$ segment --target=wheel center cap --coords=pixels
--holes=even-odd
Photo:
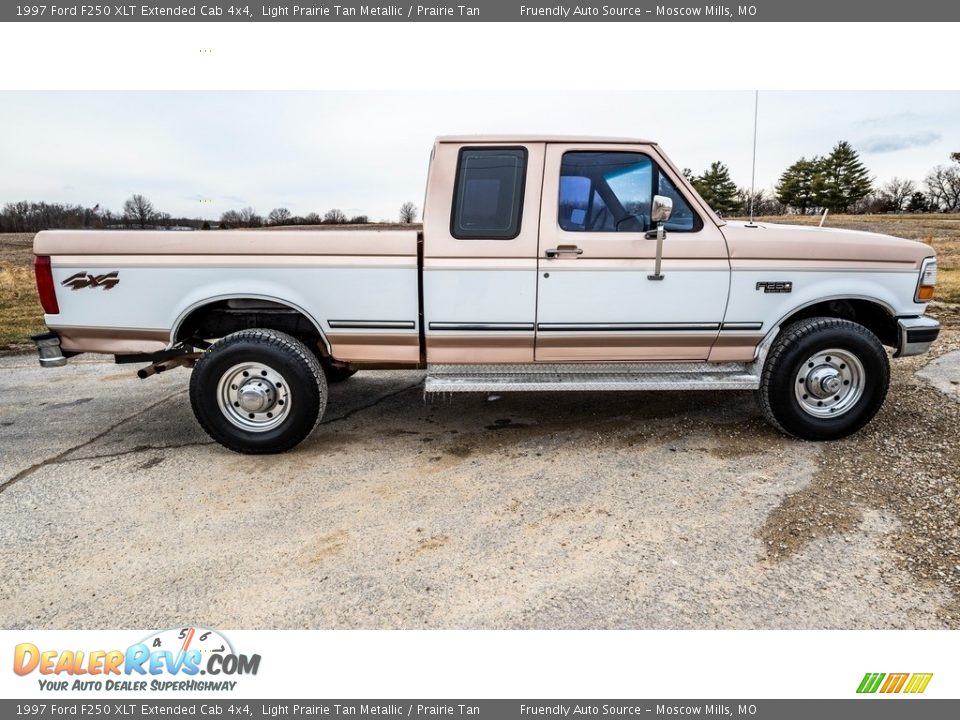
[[[840,389],[842,385],[842,381],[838,372],[833,367],[820,367],[813,371],[809,376],[807,380],[808,392],[818,398],[824,398],[836,394]]]
[[[266,411],[274,404],[276,396],[274,389],[270,384],[263,380],[252,380],[241,387],[238,392],[238,401],[241,407],[245,412],[252,413],[258,413]]]
[[[821,386],[827,394],[834,394],[841,388],[841,381],[838,374],[833,374],[824,377],[821,381]]]

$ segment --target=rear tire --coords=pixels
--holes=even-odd
[[[266,454],[283,452],[297,445],[313,431],[323,414],[327,400],[327,386],[323,371],[313,353],[300,341],[284,333],[268,329],[249,329],[228,335],[202,354],[193,371],[190,383],[191,404],[197,420],[210,437],[228,449],[244,454]]]
[[[758,402],[767,420],[782,432],[805,440],[831,440],[845,437],[859,430],[873,418],[883,404],[889,384],[889,362],[886,352],[876,335],[863,326],[847,320],[821,317],[801,320],[784,328],[771,347],[762,371]]]

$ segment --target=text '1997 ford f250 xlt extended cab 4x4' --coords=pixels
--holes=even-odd
[[[453,392],[753,389],[768,420],[785,433],[811,440],[841,438],[866,425],[884,402],[889,378],[887,345],[896,357],[925,352],[938,335],[939,323],[923,315],[937,278],[934,252],[922,243],[870,233],[782,225],[726,222],[715,214],[654,142],[619,138],[479,136],[438,138],[431,157],[422,230],[142,232],[108,231],[50,231],[37,234],[34,247],[38,288],[50,332],[35,337],[42,365],[62,365],[67,357],[81,352],[112,353],[119,362],[146,362],[141,378],[176,366],[193,367],[189,393],[197,420],[214,439],[238,453],[287,451],[311,433],[325,410],[328,386],[364,369],[424,368],[426,392]]]

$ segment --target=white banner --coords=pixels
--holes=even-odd
[[[834,699],[855,698],[865,674],[932,674],[921,696],[927,698],[960,698],[960,682],[956,658],[956,633],[944,631],[229,631],[186,626],[165,631],[0,631],[0,698],[74,699],[115,694],[119,697],[328,698],[533,698],[807,698]],[[179,656],[189,635],[186,652],[195,652],[196,663]],[[118,672],[102,672],[112,660]],[[41,656],[34,665],[31,651]],[[147,644],[150,657],[142,655]]]

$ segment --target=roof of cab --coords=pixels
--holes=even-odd
[[[437,137],[437,143],[532,143],[536,142],[555,143],[586,143],[609,144],[636,144],[657,145],[655,141],[637,138],[569,135],[461,135],[441,136]]]

